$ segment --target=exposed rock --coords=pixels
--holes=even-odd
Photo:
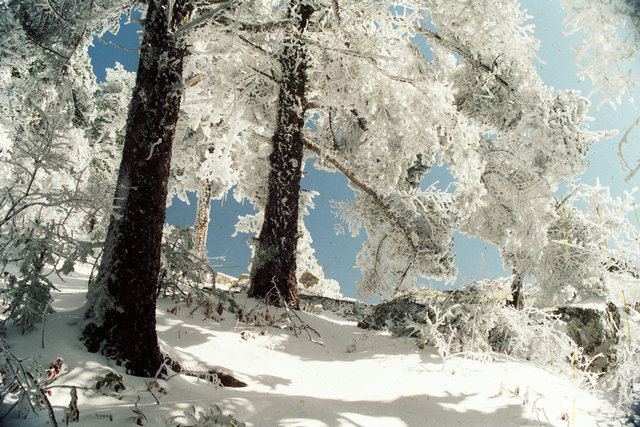
[[[249,289],[250,285],[250,278],[249,274],[241,274],[236,281],[231,284],[230,290],[239,291],[245,291],[245,292]]]
[[[220,287],[227,288],[232,285],[232,284],[238,280],[234,277],[218,272],[216,272],[215,279],[215,281],[216,287]]]
[[[593,358],[599,354],[603,355],[594,359],[588,370],[597,373],[606,372],[615,363],[616,357],[615,347],[618,342],[617,332],[620,325],[620,315],[616,306],[609,302],[598,307],[567,306],[558,308],[556,312],[567,325],[567,333],[577,345],[583,348],[586,357]]]
[[[308,270],[306,270],[300,277],[298,280],[305,288],[309,288],[314,286],[315,285],[319,282],[319,278],[313,274]]]
[[[414,329],[411,325],[420,324],[426,324],[427,314],[431,320],[435,322],[435,312],[429,307],[433,306],[444,310],[455,305],[474,306],[478,304],[496,304],[496,300],[488,299],[483,295],[487,291],[481,284],[472,284],[460,289],[450,290],[433,290],[426,293],[417,293],[403,296],[372,306],[370,313],[357,325],[364,329],[386,329],[396,336],[407,336],[413,333]],[[450,318],[448,323],[457,323],[460,319]],[[457,312],[469,310],[453,310]],[[503,301],[498,302],[504,306]]]

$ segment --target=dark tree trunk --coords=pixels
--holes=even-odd
[[[270,167],[267,202],[265,209],[263,225],[259,236],[257,249],[252,263],[250,296],[264,298],[270,303],[279,305],[283,302],[292,307],[299,307],[296,274],[296,252],[298,236],[298,209],[303,152],[302,131],[306,106],[305,93],[307,63],[304,43],[296,35],[304,32],[313,9],[299,0],[293,0],[290,6],[289,15],[296,20],[296,27],[289,29],[293,33],[284,39],[284,48],[280,56],[281,71],[282,69],[277,115],[277,126],[272,140],[273,150],[269,157]]]
[[[508,304],[519,310],[523,308],[523,300],[521,295],[522,289],[522,282],[523,278],[521,274],[514,269],[512,272],[514,276],[511,286],[512,301],[508,301]]]
[[[91,322],[84,330],[83,339],[91,351],[100,351],[124,365],[131,374],[141,376],[153,376],[161,366],[164,358],[159,349],[156,331],[156,294],[160,264],[160,249],[164,220],[172,146],[182,93],[181,77],[186,48],[185,42],[172,34],[180,24],[187,21],[192,9],[190,1],[177,0],[170,11],[169,0],[149,0],[136,84],[129,110],[125,142],[114,201],[115,212],[111,219],[98,276],[89,291],[87,316]]]

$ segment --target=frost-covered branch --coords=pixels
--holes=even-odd
[[[496,80],[507,89],[511,89],[508,83],[498,75],[495,69],[495,61],[491,67],[483,63],[469,52],[453,43],[444,39],[438,34],[429,30],[424,29],[419,31],[419,34],[424,35],[427,39],[444,47],[456,53],[464,58],[469,63],[476,68],[493,76]]]
[[[413,252],[417,254],[418,250],[413,242],[408,231],[393,212],[389,208],[375,190],[360,179],[355,174],[344,162],[332,153],[322,150],[320,146],[307,138],[303,140],[306,148],[314,152],[322,159],[332,164],[341,172],[355,185],[372,198],[375,204],[382,210],[384,214],[402,233]]]
[[[629,173],[625,178],[625,182],[628,183],[636,174],[640,169],[640,159],[635,169],[632,170],[624,158],[622,151],[622,146],[625,144],[630,144],[628,138],[632,130],[640,125],[640,117],[638,117],[634,123],[627,129],[625,133],[620,140],[618,144],[618,149],[617,156],[619,160],[621,169],[623,173]]]
[[[567,35],[582,31],[584,35],[583,45],[576,48],[577,63],[581,68],[580,77],[589,77],[595,87],[589,96],[599,92],[604,96],[598,106],[608,103],[614,108],[626,97],[634,107],[633,91],[640,83],[640,73],[632,71],[631,65],[640,56],[640,4],[636,1],[594,0],[560,0],[562,7],[567,10],[567,16],[564,21]]]
[[[206,23],[206,22],[215,18],[223,11],[230,8],[233,2],[231,1],[227,1],[221,4],[217,7],[211,10],[210,10],[194,19],[188,20],[177,28],[173,33],[173,37],[180,37],[186,33],[190,30],[196,28],[200,25]]]
[[[105,44],[109,44],[117,48],[127,51],[134,52],[138,52],[140,49],[140,47],[134,48],[129,48],[114,42],[105,38],[101,36],[99,36],[99,40]]]

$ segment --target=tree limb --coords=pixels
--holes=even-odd
[[[372,198],[375,204],[382,210],[385,215],[401,232],[414,253],[417,254],[418,250],[411,238],[409,233],[397,217],[384,202],[380,196],[368,185],[355,175],[353,171],[340,159],[330,152],[323,152],[320,146],[307,138],[303,138],[304,147],[315,153],[324,160],[330,163],[343,173],[351,182]]]
[[[128,51],[136,52],[140,50],[140,47],[134,48],[128,48],[119,44],[104,38],[105,37],[99,36],[99,40],[105,44],[109,44],[123,50]]]
[[[69,23],[70,21],[60,14],[54,6],[51,0],[47,0],[48,5],[52,12],[60,19],[65,22]]]
[[[42,49],[47,51],[65,60],[65,61],[69,61],[70,60],[70,56],[66,56],[60,53],[53,49],[43,45],[37,41],[32,37],[28,35],[27,36],[28,40],[32,42],[34,44]]]
[[[628,183],[640,169],[640,162],[638,162],[638,166],[632,171],[630,167],[624,158],[622,151],[622,145],[629,143],[628,138],[629,135],[634,128],[640,126],[640,115],[633,124],[628,128],[623,136],[620,140],[618,144],[618,149],[617,156],[619,160],[621,169],[623,173],[629,173],[627,177],[625,177],[625,183]]]
[[[182,35],[186,32],[193,28],[197,27],[199,25],[204,23],[208,20],[213,18],[221,12],[226,9],[230,8],[232,5],[232,1],[227,1],[224,3],[220,3],[220,5],[214,9],[182,25],[177,29],[173,32],[173,37],[178,37]]]
[[[458,46],[450,42],[445,40],[438,34],[429,30],[423,29],[417,32],[428,39],[462,56],[465,60],[478,69],[479,69],[493,75],[497,81],[507,89],[511,90],[509,84],[499,76],[493,68],[483,63],[479,60],[473,57],[470,53]]]
[[[341,20],[340,13],[340,7],[338,1],[339,0],[331,0],[331,5],[337,22],[338,22],[339,25]]]
[[[274,30],[286,27],[293,23],[293,20],[287,19],[280,21],[275,21],[260,23],[250,23],[232,20],[225,16],[221,16],[216,18],[216,22],[223,25],[232,26],[241,31],[246,32],[256,33]]]

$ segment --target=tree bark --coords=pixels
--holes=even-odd
[[[89,289],[87,317],[92,321],[84,328],[83,339],[90,351],[102,350],[105,355],[125,365],[129,373],[139,376],[154,376],[163,363],[164,357],[160,351],[156,331],[156,300],[160,262],[160,250],[165,213],[172,144],[182,95],[182,77],[183,61],[187,51],[185,40],[172,34],[187,20],[193,10],[190,0],[150,0],[148,6],[136,84],[128,115],[125,141],[114,200],[114,212],[110,222],[103,256],[97,278]]]
[[[195,223],[194,224],[194,229],[193,242],[194,246],[193,251],[194,255],[199,258],[203,258],[207,256],[206,248],[208,227],[210,219],[211,199],[212,194],[211,183],[206,180],[198,193],[198,198]]]
[[[273,150],[269,157],[270,169],[267,200],[262,228],[259,236],[256,252],[252,263],[250,296],[266,299],[270,303],[276,305],[285,304],[296,309],[299,305],[296,275],[296,254],[298,235],[298,210],[303,151],[302,131],[306,106],[305,94],[307,62],[305,46],[298,35],[304,33],[309,19],[313,11],[312,7],[301,0],[293,0],[289,7],[289,17],[294,19],[295,26],[289,29],[280,58],[281,69],[280,88],[277,111],[277,126],[272,140]]]
[[[521,274],[514,269],[513,271],[514,277],[511,286],[512,301],[508,301],[508,304],[519,310],[523,308],[523,297],[521,296],[522,288],[522,282],[523,278]]]

